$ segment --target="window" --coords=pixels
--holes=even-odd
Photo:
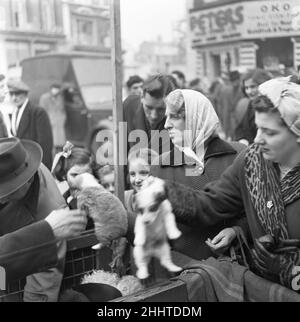
[[[56,16],[56,8],[55,1],[53,0],[41,0],[41,11],[42,25],[42,29],[48,32],[56,32],[57,27]]]
[[[95,29],[95,20],[91,18],[88,18],[76,16],[74,20],[75,20],[74,27],[74,39],[78,45],[86,45],[90,46],[97,45],[97,39]]]
[[[8,66],[10,67],[17,66],[21,60],[22,60],[29,57],[30,55],[30,46],[28,42],[14,41],[7,41],[6,44],[7,58]]]
[[[13,0],[11,5],[12,11],[12,22],[13,20],[12,26],[16,28],[20,28],[21,29],[25,27],[27,21],[26,8],[26,1],[24,0]]]

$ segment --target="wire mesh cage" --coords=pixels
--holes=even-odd
[[[109,264],[111,261],[111,251],[109,248],[105,248],[98,250],[94,250],[90,247],[98,243],[93,233],[88,235],[79,237],[68,242],[68,248],[65,265],[64,276],[62,283],[61,290],[73,287],[79,284],[81,280],[84,275],[89,273],[96,269],[102,269],[108,271],[110,270]]]
[[[83,276],[97,269],[102,269],[108,271],[110,270],[109,264],[111,261],[111,251],[109,248],[105,248],[98,250],[94,250],[90,247],[98,243],[94,234],[86,232],[85,234],[81,236],[68,241],[67,244],[67,249],[64,272],[63,278],[61,286],[61,291],[79,285]],[[23,300],[24,287],[26,283],[26,278],[7,283],[5,292],[0,290],[0,302],[22,302]]]

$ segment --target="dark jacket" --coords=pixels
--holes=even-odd
[[[237,127],[235,131],[235,136],[236,140],[246,139],[249,143],[249,145],[253,143],[256,136],[257,130],[257,128],[255,122],[255,112],[250,100],[245,114],[239,125]]]
[[[138,140],[136,143],[134,136],[131,138],[130,134],[133,134],[135,130],[140,130],[145,133],[148,145],[142,147],[145,148],[150,148],[158,153],[159,155],[166,151],[170,151],[173,147],[173,143],[171,141],[169,137],[168,131],[164,130],[164,125],[166,120],[165,116],[162,120],[155,128],[156,131],[151,133],[151,129],[148,121],[145,115],[143,107],[140,96],[134,95],[129,95],[123,103],[123,111],[124,121],[127,125],[127,153],[129,153],[130,149],[140,142]],[[125,188],[126,190],[130,189],[130,186],[128,178],[128,169],[127,167],[124,168],[125,184]],[[159,135],[162,135],[163,139],[159,139]]]
[[[2,113],[0,111],[0,138],[7,137],[8,135],[7,130],[3,117]]]
[[[203,190],[206,184],[219,179],[224,170],[232,164],[237,155],[246,146],[236,143],[230,144],[218,138],[214,138],[208,145],[204,160],[205,164],[205,170],[203,174],[199,176],[186,176],[186,170],[190,167],[194,167],[194,165],[190,166],[186,164],[188,160],[183,156],[182,160],[174,159],[171,152],[162,155],[160,159],[162,165],[170,157],[171,161],[171,165],[154,166],[152,169],[152,174],[161,178],[171,180],[178,183],[184,184],[189,187],[196,190]],[[181,224],[177,225],[183,234],[174,244],[174,250],[198,260],[207,258],[214,255],[205,243],[208,238],[212,238],[218,234],[222,229],[239,224],[236,219],[232,220],[225,219],[210,227],[192,226]],[[186,204],[184,199],[181,199],[182,205]],[[244,214],[241,210],[239,218]],[[246,225],[245,217],[243,222]]]
[[[45,164],[48,169],[51,169],[52,163],[53,137],[50,123],[49,118],[46,111],[39,107],[32,106],[29,101],[22,115],[18,128],[17,133],[17,137],[24,139],[29,139],[39,143],[42,148],[43,152],[43,158],[42,162]]]
[[[12,201],[2,206],[0,210],[0,236],[4,236],[8,233],[16,231],[35,222],[38,222],[44,219],[54,210],[65,207],[65,203],[49,170],[42,164],[35,175],[34,180],[29,190],[26,195],[22,200]],[[64,260],[66,252],[66,242],[56,242],[56,248],[58,259],[58,266],[54,268],[50,268],[39,273],[27,276],[27,279],[24,291],[24,299],[28,301],[57,301],[59,290],[63,275],[64,264]],[[43,247],[40,248],[38,243],[41,239],[39,235],[36,235],[36,245],[40,249],[34,249],[34,252],[43,251]],[[26,266],[28,264],[22,263]]]
[[[7,282],[23,278],[28,275],[41,271],[47,268],[56,266],[58,260],[57,255],[57,248],[55,239],[51,227],[46,221],[42,220],[0,237],[0,266],[5,268]],[[36,248],[36,245],[45,245],[40,249]],[[23,251],[27,249],[31,249],[34,251]],[[10,256],[15,253],[17,257]]]
[[[253,206],[249,192],[247,188],[244,168],[245,158],[245,151],[243,151],[233,163],[214,184],[210,184],[205,187],[204,191],[198,191],[184,185],[180,185],[169,182],[167,184],[170,189],[170,197],[177,220],[188,225],[201,225],[210,226],[222,222],[223,220],[235,218],[242,212],[246,213],[247,218],[252,238],[258,238],[266,234],[263,228],[257,218],[256,212]],[[300,217],[299,213],[300,203],[299,199],[287,205],[285,209],[289,238],[294,239],[300,239]],[[185,200],[185,203],[178,202],[178,200]]]
[[[154,150],[159,154],[170,150],[173,146],[170,140],[168,133],[164,128],[164,125],[166,120],[165,116],[162,120],[153,130],[158,130],[154,133],[153,131],[151,134],[151,129],[147,119],[146,118],[140,96],[135,95],[131,95],[126,98],[123,104],[124,122],[127,122],[128,146],[128,152],[131,147],[137,144],[137,142],[129,142],[130,138],[130,133],[135,130],[140,130],[144,131],[147,135],[148,139],[148,147]],[[156,141],[159,133],[163,131],[164,133],[164,139],[160,141],[158,145],[156,146],[150,143]]]

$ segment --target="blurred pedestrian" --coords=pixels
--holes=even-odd
[[[4,101],[8,93],[7,85],[6,83],[5,76],[2,74],[0,74],[0,138],[9,136],[8,135],[8,123],[10,123],[5,120],[6,114],[4,110],[3,111],[4,105]]]
[[[183,72],[182,72],[178,70],[173,70],[175,71],[172,71],[171,75],[175,78],[178,88],[183,89],[186,87],[186,78]]]
[[[137,75],[133,75],[132,77],[131,75],[126,83],[128,95],[135,95],[142,96],[143,92],[143,85],[144,81],[141,77]]]
[[[264,83],[265,81],[270,80],[272,76],[269,72],[262,69],[256,69],[250,71],[244,75],[242,82],[242,87],[246,97],[241,99],[236,106],[233,112],[233,119],[232,127],[234,130],[234,138],[244,144],[248,145],[253,143],[256,135],[257,129],[255,122],[255,112],[252,106],[252,102],[259,94],[258,88],[260,84]]]
[[[204,90],[201,85],[201,79],[199,78],[194,78],[196,79],[191,80],[189,84],[189,89],[197,91],[203,94],[204,94]]]
[[[225,137],[230,140],[233,138],[234,132],[232,128],[232,119],[233,111],[237,103],[244,95],[242,91],[241,84],[241,76],[238,70],[229,72],[229,78],[230,84],[223,87],[219,94],[219,102],[218,106],[219,110],[219,116],[221,123],[222,129],[225,133]]]
[[[43,151],[43,163],[48,167],[46,168],[51,169],[52,162],[53,140],[52,130],[49,118],[47,113],[43,108],[35,106],[30,103],[28,95],[30,90],[28,86],[23,81],[17,80],[8,80],[8,87],[12,102],[16,107],[12,115],[11,123],[12,133],[13,135],[22,139],[28,139],[39,143]]]
[[[61,90],[61,86],[58,84],[52,84],[50,87],[50,91],[45,93],[41,95],[39,103],[39,107],[40,106],[45,109],[49,117],[52,129],[53,135],[53,142],[55,150],[55,153],[61,150],[66,140],[65,126],[66,120],[66,113],[64,105],[64,101],[63,96]]]

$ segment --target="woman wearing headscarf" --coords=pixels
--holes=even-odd
[[[260,96],[252,102],[255,109],[255,120],[258,130],[255,143],[242,152],[234,162],[214,184],[206,187],[204,191],[197,190],[169,181],[167,183],[169,195],[177,221],[192,226],[208,227],[239,216],[242,211],[246,213],[253,244],[251,251],[253,262],[250,270],[265,279],[261,279],[244,271],[239,276],[235,274],[237,267],[229,263],[219,262],[214,268],[221,274],[225,274],[225,265],[227,265],[226,272],[230,271],[230,278],[236,277],[235,283],[241,285],[235,288],[240,300],[247,296],[251,295],[262,300],[267,300],[279,288],[273,282],[278,283],[290,289],[299,293],[300,269],[300,152],[300,88],[297,84],[290,82],[288,78],[272,79],[259,86]],[[282,296],[286,290],[282,287],[279,293],[275,294]],[[211,276],[213,269],[209,270]],[[294,296],[289,293],[289,298]]]
[[[151,169],[152,174],[163,179],[167,179],[181,183],[197,190],[202,190],[206,184],[217,180],[225,169],[232,164],[237,155],[244,147],[242,144],[236,143],[229,144],[218,137],[219,127],[219,119],[211,103],[204,95],[199,92],[192,90],[183,89],[174,91],[169,94],[166,99],[166,121],[165,126],[174,145],[174,149],[160,156],[158,167],[154,165]],[[236,225],[236,220],[232,221],[225,221],[213,226],[209,229],[200,227],[190,227],[186,225],[180,225],[179,228],[183,234],[174,244],[175,250],[181,253],[196,259],[203,259],[213,255],[212,251],[205,243],[206,239],[214,237],[222,228],[229,227]],[[225,237],[231,239],[235,234],[231,228],[231,234]],[[185,204],[187,210],[191,205]],[[176,262],[175,253],[173,257]],[[179,266],[182,263],[177,262]]]

